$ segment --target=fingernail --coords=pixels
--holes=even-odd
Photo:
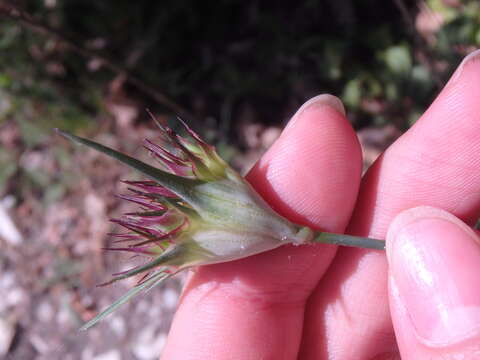
[[[390,273],[395,286],[399,292],[398,296],[408,314],[419,341],[430,347],[442,347],[456,344],[480,335],[480,277],[477,272],[480,265],[480,247],[474,232],[450,214],[438,210],[438,216],[416,218],[412,215],[409,221],[399,220],[387,236]]]
[[[296,121],[296,119],[300,117],[305,111],[308,111],[314,108],[320,108],[326,106],[330,107],[334,109],[346,117],[346,112],[344,107],[340,99],[335,96],[328,94],[321,94],[310,99],[302,105],[287,124],[286,128],[293,126]]]
[[[456,83],[461,76],[466,66],[476,61],[480,60],[480,49],[477,49],[466,56],[462,61],[455,71],[451,78],[447,84],[448,87],[448,85]]]

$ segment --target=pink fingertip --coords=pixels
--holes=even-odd
[[[418,340],[425,345],[432,347],[444,347],[462,342],[480,335],[480,278],[477,270],[480,263],[480,246],[475,232],[452,215],[441,210],[427,207],[421,207],[404,212],[396,218],[389,231],[387,238],[387,250],[391,275],[395,286],[398,290],[398,297],[405,308]]]

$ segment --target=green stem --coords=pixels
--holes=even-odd
[[[385,241],[371,238],[354,236],[342,234],[338,234],[325,232],[321,232],[315,237],[311,241],[315,243],[325,243],[337,245],[348,246],[381,250],[385,250]]]

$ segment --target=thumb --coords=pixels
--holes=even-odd
[[[480,351],[480,278],[478,274],[480,266],[480,241],[474,231],[456,217],[442,210],[430,207],[418,207],[403,212],[395,218],[389,229],[387,237],[387,254],[389,266],[389,290],[390,308],[399,347],[403,359],[431,359],[435,358],[448,359],[469,359],[478,358]]]

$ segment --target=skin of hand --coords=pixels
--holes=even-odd
[[[191,274],[184,289],[161,360],[226,359],[302,360],[343,359],[480,359],[480,279],[477,275],[480,264],[480,241],[472,228],[480,213],[480,52],[474,52],[465,59],[437,98],[415,125],[388,148],[361,179],[361,148],[339,100],[331,95],[320,95],[305,103],[290,121],[281,136],[246,177],[276,211],[294,222],[306,224],[322,230],[387,239],[387,252],[325,245],[286,246],[273,251],[233,262],[201,267]]]

